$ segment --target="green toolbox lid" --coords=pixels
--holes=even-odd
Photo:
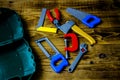
[[[23,28],[21,20],[17,13],[15,11],[5,8],[0,8],[0,46],[3,46],[7,44],[13,43],[13,42],[22,38],[23,38]]]
[[[25,39],[21,39],[21,40],[14,42],[12,45],[10,44],[6,46],[4,46],[1,48],[0,49],[0,80],[8,80],[12,78],[16,78],[16,77],[20,78],[30,75],[32,75],[35,71],[36,63],[35,65],[34,57],[32,53],[32,51]]]

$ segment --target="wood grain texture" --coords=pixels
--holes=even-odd
[[[32,80],[120,80],[120,0],[69,0],[13,0],[0,0],[0,7],[4,7],[12,9],[16,11],[21,17],[23,21],[24,29],[25,33],[25,37],[29,42],[35,56],[36,64],[37,64],[36,71],[32,78]],[[78,65],[76,69],[73,73],[68,73],[67,70],[69,68],[65,68],[63,72],[59,74],[58,74],[53,71],[50,66],[50,62],[42,52],[36,44],[35,41],[36,40],[43,37],[48,37],[62,54],[65,55],[64,46],[64,41],[63,36],[64,34],[60,31],[59,30],[57,34],[42,32],[37,32],[36,30],[36,26],[38,22],[41,12],[42,8],[46,8],[51,10],[52,12],[55,7],[59,8],[60,11],[62,15],[61,18],[61,23],[65,23],[65,21],[70,20],[70,19],[75,21],[77,25],[87,33],[93,37],[97,42],[94,46],[90,46],[90,43],[85,39],[81,36],[78,35],[80,43],[84,42],[88,44],[88,53],[86,53]],[[75,8],[79,10],[85,11],[89,13],[91,13],[101,18],[103,22],[93,29],[90,29],[83,24],[78,20],[72,16],[68,14],[65,10],[68,6],[69,7]],[[54,25],[49,21],[47,17],[46,17],[44,25],[48,26],[49,27],[54,27]],[[79,52],[74,52],[76,53],[69,53],[72,58],[69,62],[71,64],[74,60],[78,53]],[[48,47],[45,43],[44,45],[51,54],[53,54],[53,52],[50,47]],[[99,58],[100,54],[104,54],[106,56]]]

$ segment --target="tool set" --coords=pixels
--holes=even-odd
[[[60,73],[63,69],[69,65],[68,60],[70,59],[69,52],[74,52],[78,50],[78,45],[79,47],[79,52],[77,56],[71,65],[69,66],[68,71],[68,72],[72,72],[76,69],[75,68],[81,59],[85,52],[86,54],[87,50],[87,44],[85,43],[83,43],[79,45],[79,42],[76,34],[74,33],[70,33],[70,29],[74,30],[73,31],[87,39],[90,43],[92,45],[96,43],[96,41],[89,35],[77,26],[74,21],[70,20],[65,22],[65,23],[61,25],[60,20],[61,22],[61,15],[58,9],[56,7],[54,10],[56,17],[54,18],[51,13],[49,9],[48,11],[45,7],[44,9],[43,7],[40,19],[38,24],[37,31],[41,31],[52,32],[56,33],[57,29],[61,30],[64,34],[65,49],[66,53],[66,58],[58,51],[48,39],[49,38],[42,38],[38,40],[36,40],[37,45],[38,45],[43,52],[50,60],[50,64],[52,68],[56,73]],[[84,24],[88,26],[89,28],[93,28],[101,22],[101,19],[96,16],[93,15],[82,11],[79,11],[75,9],[71,8],[67,8],[66,11],[70,14],[72,15],[79,20]],[[47,41],[47,42],[55,52],[55,54],[54,55],[50,55],[45,49],[40,42],[42,42],[43,41]],[[48,19],[54,24],[56,28],[49,28],[49,29],[46,27],[42,27],[43,23],[44,23],[45,15],[47,15]],[[71,39],[71,46],[69,46],[68,41],[68,39]],[[57,66],[56,64],[56,63],[61,60],[61,61]]]
[[[21,80],[25,77],[27,76],[30,77],[26,80],[30,80],[31,76],[32,76],[36,69],[36,65],[34,60],[34,56],[30,47],[26,40],[24,38],[22,23],[20,18],[16,12],[12,10],[4,8],[0,8],[0,53],[1,51],[0,58],[0,80],[9,80],[9,79],[18,77]],[[93,37],[89,35],[77,26],[74,21],[71,20],[67,21],[63,24],[60,23],[61,19],[61,15],[58,9],[56,7],[54,10],[56,17],[54,18],[51,13],[49,9],[48,11],[46,8],[43,8],[41,14],[38,24],[36,28],[37,31],[49,32],[53,33],[57,33],[57,31],[58,29],[62,31],[64,34],[65,49],[66,53],[66,59],[63,54],[61,54],[47,37],[43,38],[39,38],[41,39],[35,41],[38,46],[46,56],[46,57],[50,59],[50,65],[53,70],[57,73],[59,73],[65,68],[68,66],[68,72],[73,72],[84,54],[87,52],[87,44],[83,43],[79,45],[79,43],[76,33],[80,35],[85,38],[89,41],[91,45],[95,44],[96,42]],[[101,19],[94,15],[81,11],[71,8],[67,8],[66,11],[73,16],[79,20],[84,24],[90,28],[93,28],[101,22]],[[69,67],[69,63],[68,60],[70,59],[69,52],[74,52],[78,50],[79,47],[79,52],[77,56],[71,65]],[[49,54],[47,50],[43,46],[41,43],[41,42],[46,41],[53,50],[54,52],[54,54]],[[52,23],[56,26],[54,28],[52,27],[45,26],[43,25],[45,20],[46,14],[51,23]],[[68,40],[70,39],[71,41],[71,46],[69,46]],[[70,30],[70,29],[74,31],[75,33],[71,33]],[[102,55],[103,59],[105,55]]]
[[[96,41],[89,35],[82,30],[76,25],[75,26],[75,22],[71,20],[66,22],[65,24],[61,25],[60,24],[60,13],[56,7],[55,11],[56,15],[56,18],[53,18],[51,15],[49,10],[46,12],[48,13],[46,13],[50,21],[59,29],[64,33],[67,34],[69,31],[71,29],[78,34],[82,36],[88,40],[91,44],[92,45],[96,43]],[[96,21],[96,20],[95,19],[95,21]]]

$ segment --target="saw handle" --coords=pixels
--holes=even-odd
[[[94,28],[95,26],[101,22],[101,19],[93,15],[88,15],[81,21],[90,28]]]

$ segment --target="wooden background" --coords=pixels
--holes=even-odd
[[[69,0],[0,0],[0,7],[4,7],[12,9],[16,11],[21,17],[23,21],[25,36],[25,37],[29,42],[35,56],[35,60],[37,65],[36,67],[36,71],[32,78],[32,80],[120,80],[120,0]],[[68,73],[68,68],[66,68],[59,74],[55,73],[51,68],[49,64],[50,64],[50,62],[42,52],[36,44],[35,41],[36,40],[43,37],[48,37],[62,54],[65,55],[63,33],[60,31],[56,34],[44,32],[37,32],[36,30],[36,26],[38,22],[42,8],[46,8],[51,10],[53,12],[53,8],[58,8],[62,14],[61,19],[61,23],[63,23],[68,20],[74,20],[79,27],[94,38],[97,42],[94,46],[90,46],[89,42],[84,38],[83,37],[78,35],[80,43],[84,42],[88,44],[88,53],[86,53],[73,73]],[[79,10],[85,11],[89,13],[91,13],[101,18],[102,19],[102,23],[93,29],[90,29],[84,25],[78,20],[71,16],[65,11],[67,7],[70,7],[75,8]],[[74,53],[69,53],[72,58],[69,62],[71,64],[74,60],[77,55],[78,51]],[[55,27],[54,26],[46,17],[44,25],[50,27]],[[53,52],[50,47],[48,47],[46,43],[43,43],[44,45],[51,54],[53,54]]]

